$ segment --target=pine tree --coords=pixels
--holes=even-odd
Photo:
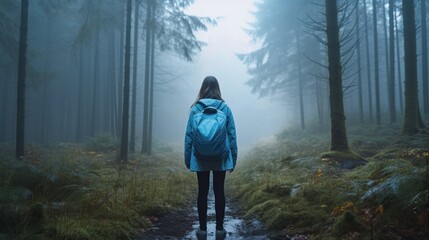
[[[21,18],[20,27],[19,50],[18,70],[17,99],[17,115],[16,138],[16,157],[20,158],[24,156],[24,149],[25,123],[25,91],[26,83],[25,85],[26,77],[26,69],[27,61],[26,63],[27,53],[27,44],[28,22],[28,18],[29,0],[21,0]]]

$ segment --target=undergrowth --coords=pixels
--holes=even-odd
[[[289,130],[279,134],[276,141],[258,145],[240,161],[235,171],[227,181],[228,190],[249,218],[257,217],[264,223],[274,237],[282,238],[305,235],[312,239],[391,239],[399,237],[410,239],[426,239],[428,226],[429,196],[429,176],[427,162],[429,158],[429,138],[424,135],[407,138],[399,136],[400,129],[398,125],[387,127],[369,126],[350,128],[349,133],[349,142],[352,150],[366,158],[368,164],[349,170],[343,170],[325,161],[320,157],[321,153],[329,150],[329,132],[318,132]]]
[[[34,146],[29,146],[26,154],[26,158],[20,161],[15,160],[6,149],[1,151],[0,158],[1,171],[0,176],[0,239],[134,239],[137,234],[150,226],[152,220],[161,215],[175,210],[183,206],[190,198],[190,194],[195,191],[194,180],[187,172],[178,154],[173,152],[154,153],[153,156],[131,155],[129,163],[125,165],[116,162],[116,151],[109,150],[113,141],[102,138],[102,142],[96,142],[94,138],[85,146],[69,144],[58,145],[54,148],[46,149]]]

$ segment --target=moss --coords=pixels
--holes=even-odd
[[[321,186],[321,184],[308,184],[302,189],[301,193],[306,200],[313,204],[326,205],[333,205],[335,201],[338,201],[338,189],[335,189],[335,185],[331,185]]]
[[[73,239],[82,240],[93,239],[87,227],[92,227],[88,224],[82,224],[82,221],[80,220],[65,218],[58,218],[55,222],[48,226],[47,236],[56,239]]]
[[[98,134],[94,137],[88,138],[84,144],[85,148],[90,150],[97,151],[112,151],[118,149],[119,143],[116,137],[113,136],[107,133],[102,133],[104,134]]]
[[[269,185],[267,186],[264,191],[268,193],[272,194],[279,197],[286,197],[290,196],[291,192],[291,186],[288,185],[276,184],[271,186]]]
[[[360,232],[364,230],[365,229],[364,225],[357,215],[354,212],[350,211],[346,211],[336,219],[334,224],[333,227],[333,232],[336,236],[341,237],[341,236],[355,232]]]
[[[327,163],[331,165],[339,166],[342,169],[353,169],[357,167],[358,166],[367,164],[367,160],[363,159],[361,156],[354,152],[350,151],[330,151],[321,154],[321,159]]]
[[[25,202],[30,200],[33,196],[33,192],[30,190],[22,187],[6,186],[0,186],[0,204],[4,204],[13,203],[15,204],[20,203],[25,203]]]
[[[264,215],[266,214],[268,210],[275,209],[278,204],[279,206],[280,202],[279,200],[272,199],[263,202],[259,204],[255,204],[247,213],[247,215]]]
[[[135,230],[150,227],[149,215],[163,215],[183,206],[190,199],[196,188],[196,182],[193,174],[188,173],[181,160],[182,155],[176,152],[154,153],[152,157],[137,155],[130,155],[130,161],[126,168],[119,168],[115,160],[115,152],[101,152],[71,144],[63,144],[55,148],[46,150],[41,161],[35,162],[19,161],[12,161],[0,154],[1,179],[8,181],[0,187],[0,198],[1,206],[17,205],[19,201],[23,204],[16,213],[0,207],[0,230],[5,229],[12,232],[21,239],[33,239],[40,235],[47,239],[126,239],[135,237]],[[43,180],[37,181],[37,188],[31,196],[31,191],[21,187],[15,187],[11,184],[26,183],[31,176],[19,174],[14,169],[29,169],[41,174]],[[7,219],[7,226],[3,224],[3,219]],[[7,172],[3,170],[3,166],[7,166]]]

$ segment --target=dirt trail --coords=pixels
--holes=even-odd
[[[187,211],[183,210],[161,217],[150,230],[142,234],[137,240],[167,240],[186,239],[184,240],[204,239],[211,240],[209,239],[245,240],[261,240],[269,239],[261,223],[256,220],[250,221],[244,221],[238,212],[227,198],[224,227],[227,232],[227,236],[224,238],[215,237],[215,207],[213,190],[210,188],[208,202],[208,211],[207,238],[196,238],[196,231],[199,227],[198,220],[198,214],[196,206],[196,201],[192,201],[194,207],[190,207]]]

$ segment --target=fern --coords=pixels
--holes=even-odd
[[[381,179],[379,183],[371,187],[365,192],[361,198],[361,202],[376,205],[384,205],[387,207],[398,208],[403,210],[409,208],[411,204],[418,198],[419,194],[426,189],[427,181],[422,171],[414,167],[411,167],[407,164],[401,166],[401,164],[397,165],[396,164],[384,167],[381,172]]]

